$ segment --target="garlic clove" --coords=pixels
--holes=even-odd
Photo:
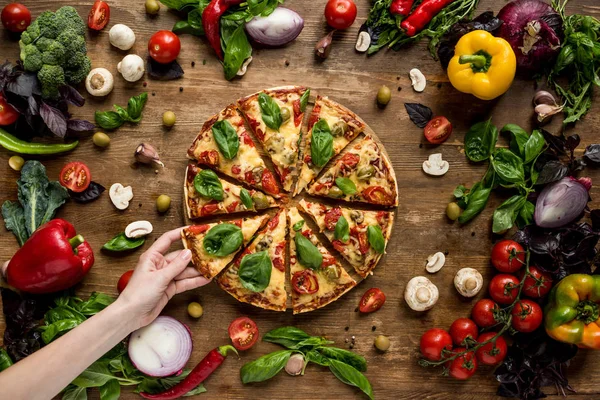
[[[536,106],[540,104],[553,105],[557,105],[557,103],[553,95],[549,92],[542,90],[536,92],[534,96],[533,101],[534,106]]]
[[[553,105],[545,104],[539,104],[534,108],[536,115],[537,113],[537,118],[538,122],[543,123],[549,121],[554,115],[559,113],[563,111],[564,106]]]
[[[331,47],[335,30],[332,30],[331,32],[321,39],[318,42],[315,47],[315,53],[319,58],[324,59],[328,57],[331,50]]]
[[[125,232],[126,237],[133,239],[142,237],[150,234],[154,230],[152,225],[149,221],[142,220],[136,221],[131,223],[126,227]]]
[[[136,161],[146,164],[156,163],[157,164],[164,168],[164,165],[160,159],[159,155],[157,151],[152,145],[146,143],[142,143],[137,146],[134,155]]]
[[[305,361],[303,355],[298,353],[294,353],[288,360],[285,366],[285,370],[288,374],[292,376],[296,376],[301,375],[304,369],[305,365],[304,366]]]

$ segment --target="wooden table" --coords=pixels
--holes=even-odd
[[[133,204],[123,213],[114,209],[106,192],[98,201],[85,205],[68,202],[56,216],[70,220],[96,250],[133,220],[149,219],[155,227],[150,243],[162,233],[183,224],[182,185],[188,147],[206,118],[241,96],[269,87],[291,84],[305,85],[351,108],[376,131],[388,150],[398,178],[400,200],[394,232],[385,256],[372,276],[329,307],[303,315],[269,312],[239,303],[213,284],[175,297],[164,311],[191,326],[195,347],[189,365],[194,366],[209,349],[228,342],[227,327],[231,320],[245,314],[254,319],[263,333],[278,326],[295,325],[314,335],[325,335],[342,347],[353,336],[357,339],[353,350],[365,356],[369,363],[368,376],[377,399],[493,399],[497,386],[490,368],[483,368],[467,384],[442,377],[439,370],[424,370],[416,365],[418,339],[425,330],[435,326],[447,328],[455,318],[469,316],[474,300],[460,298],[452,284],[454,273],[463,266],[480,269],[487,281],[493,272],[488,262],[492,240],[490,220],[493,208],[503,200],[494,195],[484,213],[464,228],[447,220],[444,211],[455,185],[470,185],[484,173],[484,166],[467,164],[462,148],[463,135],[471,124],[491,116],[497,126],[515,122],[529,130],[532,113],[531,100],[536,88],[532,81],[516,80],[508,94],[495,101],[483,102],[453,89],[440,65],[429,56],[425,42],[398,52],[382,52],[368,59],[353,51],[357,30],[366,17],[370,1],[358,0],[359,18],[350,30],[336,34],[330,58],[323,62],[315,61],[313,46],[326,32],[322,10],[326,1],[287,0],[286,5],[303,15],[306,27],[296,41],[282,49],[256,50],[247,76],[229,83],[224,80],[221,66],[205,40],[186,35],[181,36],[183,50],[178,60],[186,71],[183,79],[175,81],[126,84],[116,72],[116,63],[127,53],[116,50],[108,42],[108,28],[88,38],[88,52],[94,67],[106,67],[115,74],[115,90],[105,99],[88,98],[83,109],[72,108],[76,116],[93,120],[93,111],[110,109],[113,103],[124,105],[129,97],[147,90],[150,94],[140,125],[126,125],[111,135],[111,145],[105,150],[98,149],[87,136],[72,154],[42,159],[51,178],[56,178],[64,162],[82,160],[90,166],[94,179],[107,187],[116,182],[134,186]],[[263,342],[236,359],[232,357],[206,383],[205,399],[311,399],[366,398],[357,390],[339,382],[326,370],[311,365],[303,377],[292,378],[283,373],[266,383],[244,386],[239,381],[239,369],[244,363],[279,348]],[[137,41],[131,52],[145,56],[147,39],[158,29],[170,29],[178,17],[163,6],[157,18],[146,16],[142,0],[111,1],[111,25],[122,22],[135,30]],[[404,284],[415,275],[423,275],[426,256],[437,251],[448,251],[446,266],[430,279],[440,288],[440,301],[430,312],[419,314],[410,310],[403,301]],[[96,251],[96,264],[77,291],[86,298],[93,290],[116,295],[116,282],[123,272],[134,267],[141,251],[118,259]],[[445,115],[453,122],[454,134],[441,146],[426,145],[421,131],[410,122],[402,103],[419,102],[430,106],[437,115]],[[579,398],[597,398],[600,394],[600,371],[596,355],[582,350],[569,368],[569,379]],[[133,168],[133,152],[140,141],[156,145],[167,168],[155,172],[154,168]],[[387,303],[378,313],[362,315],[354,311],[362,294],[370,287],[378,287],[387,294]],[[600,141],[600,108],[597,103],[576,129],[585,145]],[[15,199],[18,174],[7,167],[8,152],[0,151],[0,200]],[[442,178],[427,177],[421,170],[421,163],[435,150],[451,163],[450,171]],[[600,8],[594,0],[573,0],[567,11],[600,16]],[[421,69],[429,82],[423,94],[413,92],[407,72],[414,67]],[[7,259],[18,249],[13,234],[3,231],[0,237],[0,259]],[[2,30],[0,48],[3,58],[18,59],[18,45]],[[392,101],[384,111],[375,106],[375,94],[382,84],[392,88]],[[173,198],[173,207],[162,216],[155,211],[155,198],[164,192]],[[25,1],[34,16],[58,6],[55,1]],[[372,344],[377,334],[389,335],[392,347],[386,354],[378,354]],[[186,304],[199,300],[206,313],[197,321],[186,314]],[[162,127],[161,114],[170,109],[177,115],[177,124],[170,131]],[[73,4],[82,16],[87,16],[91,2],[63,1],[61,5]],[[489,10],[498,11],[504,2],[482,0],[478,12]],[[561,125],[557,121],[549,129],[557,133]],[[588,170],[593,179],[600,179],[598,171]],[[139,398],[127,391],[122,398]],[[596,185],[591,198],[600,197]],[[0,333],[4,326],[0,315]]]

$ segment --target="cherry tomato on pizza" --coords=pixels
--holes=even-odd
[[[229,336],[233,344],[236,349],[242,351],[250,349],[257,341],[259,337],[259,331],[255,322],[247,317],[240,317],[231,322],[228,329]]]
[[[279,188],[277,184],[274,176],[272,172],[270,171],[265,169],[263,172],[261,181],[263,189],[270,194],[275,194],[273,195],[279,194]]]
[[[423,334],[420,339],[420,351],[423,358],[432,361],[439,361],[442,357],[442,353],[444,350],[448,351],[452,351],[452,339],[449,333],[443,329],[433,328]]]
[[[479,333],[478,328],[474,321],[468,318],[459,318],[451,324],[449,331],[455,346],[463,346],[467,343],[464,342],[469,338],[473,341],[477,340]]]
[[[479,343],[483,343],[487,341],[491,341],[484,345],[477,350],[476,353],[477,358],[480,363],[486,365],[496,365],[503,361],[507,353],[507,346],[506,342],[502,336],[492,340],[497,334],[496,332],[485,332],[480,335],[478,341]]]
[[[513,273],[522,268],[525,264],[525,256],[523,247],[518,243],[512,240],[502,240],[494,245],[491,255],[491,260],[492,264],[498,271],[506,273]]]
[[[291,281],[292,287],[295,292],[299,294],[314,294],[319,290],[319,286],[317,277],[313,271],[309,269],[304,270],[295,272],[292,277]]]
[[[96,0],[93,5],[88,16],[88,27],[93,30],[100,31],[106,26],[109,21],[110,17],[110,8],[108,4],[103,1]]]
[[[167,64],[175,60],[179,54],[181,49],[181,45],[179,37],[171,31],[161,30],[153,34],[148,43],[148,51],[150,56],[157,62],[163,64]]]
[[[519,332],[528,333],[535,331],[539,327],[542,322],[543,314],[541,307],[533,301],[528,299],[518,300],[512,311],[512,327]]]
[[[505,305],[512,304],[518,296],[518,287],[520,283],[519,279],[513,275],[507,274],[498,274],[491,279],[489,286],[489,293],[492,299],[499,304]]]
[[[489,299],[482,299],[477,302],[473,308],[471,315],[472,320],[481,328],[488,328],[493,326],[498,323],[494,317],[494,313],[500,310],[499,306],[493,301]]]
[[[477,359],[473,351],[469,351],[459,356],[453,360],[449,362],[447,366],[449,375],[454,378],[458,380],[464,380],[468,379],[475,374],[478,366]],[[457,353],[461,353],[466,351],[466,348],[457,348],[452,352]]]
[[[118,292],[121,293],[125,288],[128,284],[130,279],[134,272],[134,270],[129,270],[122,274],[122,275],[119,279],[117,285]]]
[[[529,266],[529,275],[525,279],[523,287],[523,294],[529,297],[534,298],[540,298],[545,296],[549,292],[552,287],[553,280],[550,274],[543,271],[539,268],[535,266]]]
[[[359,308],[360,312],[364,313],[368,313],[373,312],[378,310],[382,307],[386,300],[386,296],[380,289],[376,288],[371,288],[363,295],[359,303]]]
[[[334,230],[337,223],[342,214],[341,208],[337,207],[336,207],[329,209],[325,214],[324,218],[325,228],[330,231]]]
[[[85,191],[91,183],[91,174],[89,168],[83,162],[70,162],[64,166],[60,173],[59,180],[60,184],[70,190],[77,193]]]
[[[346,29],[350,27],[356,19],[357,13],[357,7],[353,0],[329,0],[326,5],[324,13],[329,26],[335,29]]]

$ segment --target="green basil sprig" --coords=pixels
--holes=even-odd
[[[465,154],[472,162],[480,162],[489,158],[493,151],[497,142],[498,134],[497,128],[491,123],[491,118],[489,120],[477,123],[471,127],[465,136]]]
[[[103,245],[102,249],[113,252],[119,252],[132,250],[137,248],[141,246],[145,243],[145,237],[136,238],[132,239],[127,237],[124,232],[117,235]]]
[[[102,128],[108,130],[113,130],[118,128],[126,122],[139,123],[142,118],[142,112],[148,98],[146,91],[137,96],[134,96],[129,99],[127,109],[124,108],[118,105],[113,105],[113,108],[117,111],[108,111],[104,112],[98,111],[95,112],[95,120],[97,125]]]
[[[201,195],[205,197],[220,201],[224,200],[224,192],[222,184],[216,173],[211,170],[202,170],[195,176],[194,181],[194,187],[197,192]]]
[[[370,225],[367,229],[367,236],[369,243],[374,250],[378,253],[383,254],[385,250],[385,240],[381,228],[378,226]]]
[[[247,363],[241,368],[240,373],[241,380],[243,384],[254,382],[262,382],[273,377],[283,369],[291,356],[295,352],[292,350],[280,350],[261,357],[253,362]]]
[[[239,277],[243,287],[254,292],[263,292],[270,283],[272,268],[272,263],[267,251],[261,251],[252,254],[248,254],[243,257],[238,272]]]
[[[237,74],[245,60],[247,60],[252,54],[252,48],[246,34],[243,21],[229,19],[225,16],[220,19],[222,45],[224,48],[224,55],[223,66],[226,80],[230,80],[237,76]]]
[[[224,223],[215,226],[209,230],[204,238],[203,243],[204,250],[209,254],[218,257],[224,257],[237,251],[243,243],[243,236],[241,228],[233,224],[228,223]]]
[[[315,166],[322,167],[327,164],[333,155],[333,136],[331,133],[330,127],[325,119],[321,119],[315,123],[312,129],[311,148],[311,156],[312,162]]]
[[[243,187],[240,191],[240,198],[242,202],[246,209],[250,210],[254,209],[254,203],[248,191],[244,188]]]
[[[354,182],[350,179],[346,177],[339,177],[334,180],[336,181],[335,182],[336,186],[340,188],[344,194],[345,195],[353,195],[357,193],[357,188]]]
[[[299,100],[300,100],[300,110],[301,112],[305,112],[308,102],[310,95],[310,89],[307,89],[302,95]]]
[[[319,250],[310,240],[300,233],[296,233],[294,239],[298,256],[298,260],[300,264],[306,267],[311,269],[316,270],[320,268],[323,262],[323,257]]]
[[[258,97],[258,102],[261,110],[263,121],[265,122],[266,126],[274,130],[278,131],[283,121],[281,114],[281,110],[279,106],[274,99],[270,96],[264,93],[260,93]]]
[[[339,380],[348,385],[354,386],[362,390],[370,399],[374,399],[372,388],[370,383],[363,374],[350,365],[334,359],[329,359],[329,367],[331,371]]]
[[[349,225],[347,220],[344,216],[340,216],[335,226],[334,235],[335,239],[342,241],[343,243],[347,243],[349,240]]]
[[[503,233],[512,227],[520,212],[523,208],[527,200],[525,196],[521,195],[514,195],[501,204],[494,212],[493,217],[493,224],[492,229],[494,233]]]
[[[239,149],[239,138],[235,130],[229,121],[225,120],[221,120],[214,123],[211,129],[216,143],[221,153],[225,158],[230,160],[236,157]]]
[[[508,149],[501,148],[495,151],[491,158],[491,162],[494,169],[499,178],[508,183],[517,183],[524,182],[525,178],[523,164],[523,160]]]

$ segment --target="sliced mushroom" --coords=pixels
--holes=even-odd
[[[445,262],[445,257],[444,253],[440,252],[430,255],[427,259],[426,270],[430,273],[435,273],[439,271],[444,266]]]
[[[356,51],[361,52],[365,52],[369,49],[371,42],[371,38],[368,32],[366,31],[361,31],[358,36],[357,39],[355,47]]]
[[[129,224],[125,230],[125,235],[129,238],[133,239],[148,235],[153,232],[153,226],[149,221],[141,220]]]
[[[427,278],[423,276],[418,276],[413,278],[408,282],[404,293],[404,297],[406,302],[410,308],[416,311],[425,311],[431,309],[438,300],[439,296],[438,288]]]
[[[411,80],[411,82],[413,89],[417,92],[423,92],[426,86],[426,79],[422,72],[418,69],[414,68],[409,71],[409,75]]]
[[[447,173],[449,169],[449,163],[442,159],[442,153],[436,153],[429,156],[428,160],[424,161],[422,167],[424,172],[429,175],[436,176],[441,176]]]
[[[133,192],[131,186],[124,187],[121,183],[115,183],[110,187],[109,191],[109,195],[112,202],[117,209],[121,210],[125,210],[129,205],[130,200],[133,198]]]
[[[245,60],[236,74],[238,76],[244,76],[250,63],[251,63],[253,59],[252,55]]]
[[[289,375],[293,376],[297,376],[301,374],[304,368],[305,364],[304,356],[299,353],[295,353],[289,358],[287,364],[286,362],[285,370]]]
[[[462,296],[467,297],[473,297],[482,289],[483,285],[483,278],[481,274],[476,269],[472,268],[461,268],[456,274],[454,280],[454,284],[457,290]]]

